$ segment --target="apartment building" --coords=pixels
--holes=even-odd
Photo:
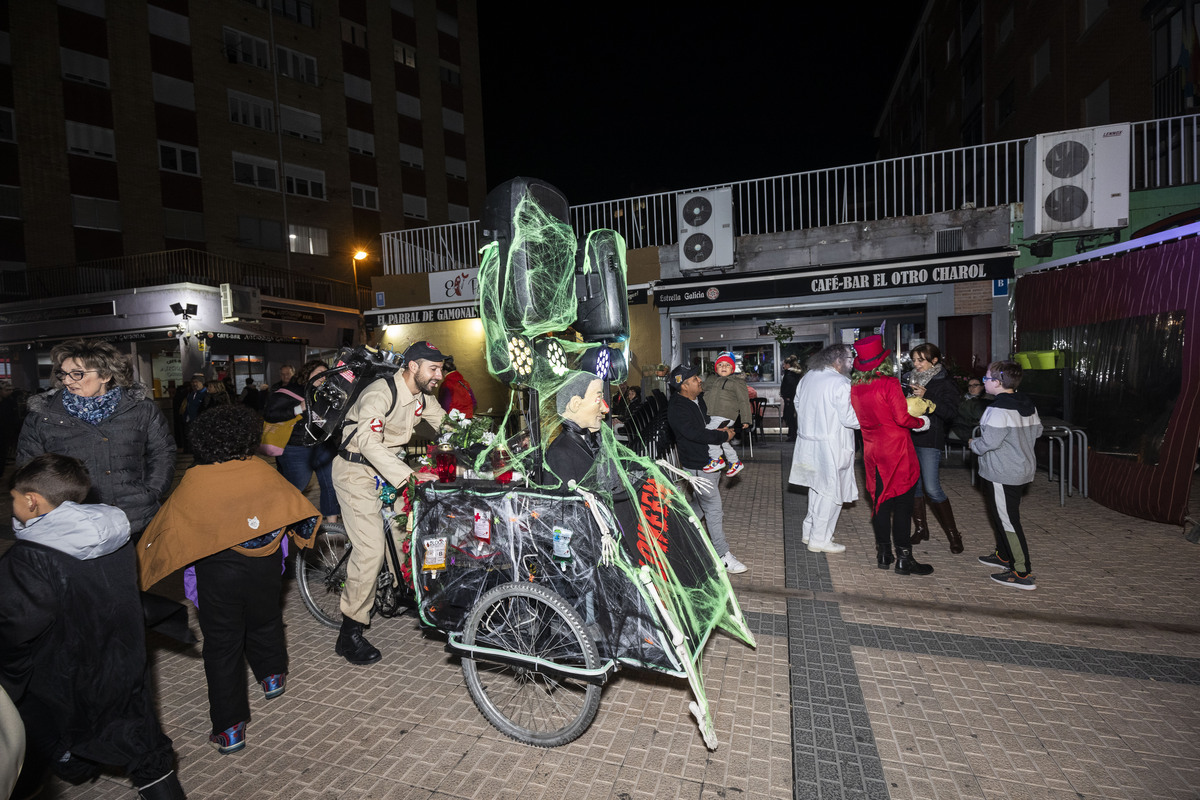
[[[363,247],[373,256],[357,265],[360,282],[377,269],[378,232],[466,220],[481,214],[485,185],[477,16],[473,0],[0,0],[0,287],[10,300],[37,279],[35,270],[186,248],[304,276],[350,281],[352,253]]]

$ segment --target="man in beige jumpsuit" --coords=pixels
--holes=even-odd
[[[402,369],[394,376],[394,396],[387,380],[377,380],[365,388],[347,413],[342,448],[332,464],[332,474],[347,533],[353,546],[347,566],[347,576],[340,603],[343,618],[335,652],[357,666],[379,662],[381,652],[366,640],[362,631],[369,622],[378,576],[386,554],[377,476],[401,489],[415,472],[403,461],[403,446],[409,441],[418,422],[426,421],[436,433],[445,414],[435,398],[442,378],[443,354],[429,342],[415,342],[404,352]],[[434,475],[416,474],[417,480],[433,480]]]

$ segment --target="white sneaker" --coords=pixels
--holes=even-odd
[[[806,545],[810,542],[809,535],[808,533],[804,533],[802,537],[802,543]]]
[[[845,545],[830,541],[824,544],[819,544],[810,542],[807,549],[811,552],[821,552],[835,554],[844,552],[846,548]]]
[[[734,574],[739,574],[747,571],[748,567],[737,559],[731,552],[728,552],[721,558],[728,572]]]

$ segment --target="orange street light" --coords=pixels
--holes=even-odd
[[[359,249],[353,255],[352,262],[354,285],[354,290],[355,306],[357,309],[359,305],[358,294],[357,263],[367,258],[368,254],[365,250]]]

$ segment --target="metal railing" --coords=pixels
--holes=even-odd
[[[1005,205],[1024,201],[1024,147],[1028,138],[741,182],[681,190],[687,192],[726,187],[733,189],[737,236],[772,234],[840,224]],[[1144,190],[1200,183],[1200,117],[1193,115],[1132,123],[1130,190]],[[384,274],[407,274],[478,267],[480,223],[474,221],[383,233]],[[622,234],[630,248],[672,245],[677,239],[676,191],[573,206],[570,210],[571,223],[580,239],[593,229],[610,228]]]
[[[120,257],[77,264],[27,270],[27,300],[87,293],[118,291],[184,282],[215,286],[225,283],[258,288],[262,295],[362,309],[369,300],[370,291],[360,287],[357,296],[351,283],[262,265],[248,263],[193,249],[182,249],[140,255]]]

